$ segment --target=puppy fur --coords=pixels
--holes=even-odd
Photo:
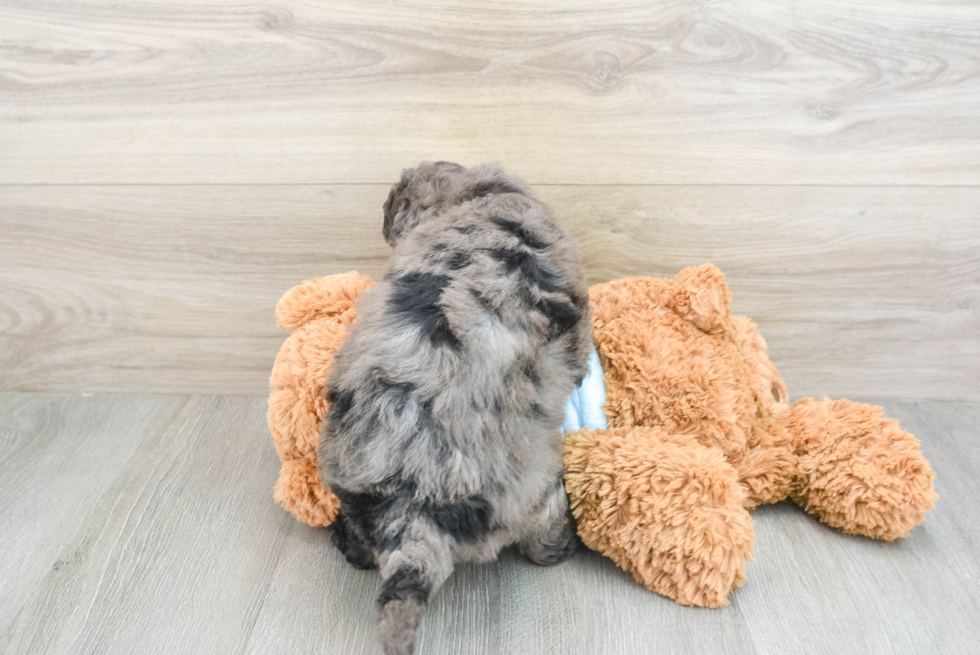
[[[468,168],[437,161],[406,170],[384,204],[384,237],[395,250],[385,279],[358,301],[359,319],[339,349],[328,382],[330,408],[318,448],[324,481],[341,499],[341,511],[333,529],[333,541],[354,566],[379,569],[384,582],[378,600],[380,638],[385,654],[410,654],[425,605],[459,562],[493,561],[502,547],[516,543],[528,558],[541,565],[555,564],[573,554],[578,542],[561,479],[561,425],[564,401],[587,372],[592,335],[586,283],[578,254],[549,211],[522,182],[492,164]]]

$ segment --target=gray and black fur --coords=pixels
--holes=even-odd
[[[358,318],[338,352],[328,382],[330,408],[318,450],[324,481],[341,499],[341,511],[333,529],[334,542],[355,567],[379,568],[384,582],[378,599],[380,640],[386,654],[411,654],[424,605],[451,573],[454,563],[493,561],[502,547],[516,543],[530,560],[543,565],[558,563],[572,554],[578,542],[561,479],[563,403],[587,371],[592,336],[586,284],[576,251],[549,211],[522,183],[491,164],[468,169],[443,161],[407,169],[384,205],[384,236],[395,252],[384,280],[358,300]]]

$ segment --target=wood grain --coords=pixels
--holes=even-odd
[[[354,269],[381,276],[389,252],[380,235],[380,207],[388,188],[380,185],[244,186],[3,187],[0,195],[0,387],[5,390],[266,393],[270,366],[285,334],[275,328],[273,306],[283,291],[305,279]],[[671,276],[683,267],[711,261],[726,271],[734,294],[733,311],[755,318],[793,395],[980,398],[980,188],[888,188],[547,186],[537,188],[579,244],[592,282],[639,274]]]
[[[376,572],[354,570],[330,544],[326,532],[301,525],[273,503],[271,490],[279,464],[264,425],[264,398],[227,396],[60,395],[0,393],[0,617],[0,653],[151,655],[179,653],[371,655],[379,652],[374,636],[374,599],[381,587]],[[969,653],[980,637],[977,551],[980,547],[980,495],[975,484],[980,403],[884,401],[886,412],[919,437],[937,475],[938,505],[908,539],[889,544],[838,534],[789,504],[754,511],[757,550],[745,585],[734,593],[729,607],[717,610],[684,608],[646,591],[604,557],[587,552],[556,568],[537,568],[510,551],[488,566],[460,566],[432,601],[422,624],[418,653],[618,655],[629,653],[811,655]]]
[[[666,3],[588,0],[533,2],[443,0],[403,2],[273,0],[259,4],[220,0],[198,2],[1,0],[0,10],[0,183],[388,183],[403,166],[431,157],[473,163],[496,159],[536,183],[704,184],[977,185],[980,181],[980,5],[973,1],[892,0],[855,3],[848,0],[682,0]]]
[[[0,394],[0,554],[0,645],[13,645],[3,637],[30,597],[38,608],[50,606],[67,615],[78,601],[79,570],[97,573],[106,550],[117,537],[104,522],[105,515],[121,502],[124,489],[119,485],[144,441],[156,442],[161,434],[160,425],[173,421],[187,401],[179,396],[130,399],[120,396],[103,396],[96,403],[90,398]],[[36,648],[44,650],[48,632],[19,635],[19,648],[8,651],[26,653]]]
[[[6,594],[0,622],[0,651],[11,653],[186,653],[189,644],[198,652],[230,652],[246,639],[257,608],[250,604],[270,583],[288,524],[269,496],[277,468],[265,434],[263,402],[232,397],[212,398],[115,396],[54,398],[43,404],[31,396],[5,396],[2,421],[25,443],[24,451],[42,454],[44,442],[36,439],[32,425],[54,419],[58,428],[51,448],[63,455],[77,449],[91,458],[115,445],[125,445],[124,453],[96,468],[79,459],[73,472],[52,472],[38,460],[3,461],[3,466],[26,468],[25,485],[4,475],[3,493],[13,507],[33,518],[12,525],[22,530],[46,528],[45,548],[31,550],[15,542],[12,553],[33,567],[2,574],[22,580],[16,593]],[[38,502],[60,486],[74,493],[77,516],[67,526],[59,517],[71,507],[60,502]],[[97,417],[112,419],[100,429],[84,429]],[[27,417],[13,423],[10,410]]]

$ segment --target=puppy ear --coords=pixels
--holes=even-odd
[[[383,236],[385,240],[389,245],[393,245],[393,238],[395,222],[395,216],[396,210],[394,206],[398,192],[401,187],[395,184],[390,190],[388,195],[383,205]]]
[[[393,248],[403,235],[418,223],[418,213],[412,206],[412,201],[406,197],[398,201],[397,211],[393,206],[385,212],[385,216],[383,230],[383,235],[386,241]]]
[[[411,206],[411,202],[406,191],[416,173],[416,169],[412,168],[403,169],[401,180],[393,185],[383,206],[383,235],[387,243],[393,247],[400,237],[406,231],[405,219]]]

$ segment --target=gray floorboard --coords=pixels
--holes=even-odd
[[[263,397],[233,396],[64,395],[4,393],[0,403],[0,653],[202,653],[377,654],[373,631],[377,573],[353,570],[330,545],[326,532],[299,524],[271,501],[279,462],[266,432]],[[888,401],[885,410],[918,436],[937,473],[939,504],[910,538],[891,544],[838,534],[788,504],[756,510],[756,554],[745,585],[732,596],[731,606],[717,610],[684,608],[646,591],[606,559],[591,552],[555,568],[538,568],[507,551],[496,564],[459,567],[430,605],[420,634],[419,653],[706,653],[973,653],[980,638],[980,494],[974,481],[980,468],[980,403]]]

